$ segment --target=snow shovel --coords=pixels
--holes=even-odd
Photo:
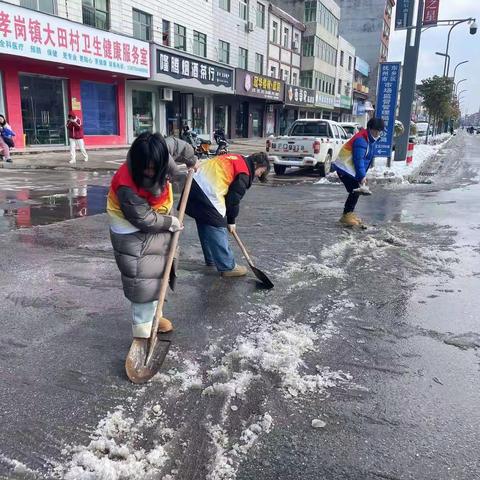
[[[173,263],[181,231],[173,232],[165,268],[162,279],[158,302],[154,320],[152,326],[150,338],[147,340],[140,338],[134,338],[127,356],[125,364],[126,374],[131,381],[136,384],[144,383],[151,379],[158,371],[162,365],[169,350],[171,343],[171,333],[157,334],[159,322],[163,315],[163,308],[169,283],[171,270]],[[186,180],[179,209],[178,216],[180,223],[183,223],[186,206],[190,191],[193,175],[193,170],[189,170]]]
[[[244,245],[240,239],[236,231],[234,230],[231,232],[247,261],[251,269],[254,274],[262,283],[265,288],[270,289],[274,287],[274,285],[270,279],[268,278],[266,274],[256,267],[253,262]]]

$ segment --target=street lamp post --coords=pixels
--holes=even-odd
[[[455,84],[454,88],[454,92],[458,92],[458,88],[459,84],[465,81],[467,81],[467,79],[465,78],[461,80],[460,80]]]
[[[477,31],[477,27],[476,20],[472,18],[462,19],[454,22],[448,33],[445,55],[444,71],[443,75],[448,77],[450,65],[450,58],[448,55],[450,40],[450,36],[454,28],[459,25],[466,22],[470,22],[470,34],[475,35]],[[448,58],[448,64],[447,61],[447,56]]]
[[[454,71],[453,79],[455,82],[456,72],[457,68],[463,64],[465,64],[469,62],[469,60],[465,60],[465,61],[460,62],[455,66]]]
[[[445,57],[445,64],[446,62],[449,66],[450,64],[450,55],[446,53],[439,52],[435,52],[435,54],[441,56]],[[444,66],[444,71],[443,75],[445,78],[445,68]]]

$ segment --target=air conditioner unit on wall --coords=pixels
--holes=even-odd
[[[250,21],[248,21],[246,25],[246,31],[249,32],[253,32],[254,30],[254,22]]]
[[[160,88],[160,99],[166,101],[172,101],[173,99],[173,89],[169,88]]]

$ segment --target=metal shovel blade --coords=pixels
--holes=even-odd
[[[165,359],[171,345],[171,341],[168,334],[159,334],[153,350],[149,356],[149,339],[135,338],[133,340],[126,359],[125,368],[127,376],[132,383],[138,384],[145,383],[151,379],[160,369]],[[149,357],[147,362],[147,354]]]
[[[273,282],[268,278],[266,274],[259,269],[254,266],[250,264],[250,267],[255,276],[262,282],[264,288],[268,289],[272,289],[274,286]]]

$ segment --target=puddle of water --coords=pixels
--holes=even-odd
[[[45,225],[71,219],[102,213],[106,211],[106,199],[108,192],[108,186],[92,185],[86,185],[63,190],[59,190],[54,193],[50,191],[31,191],[27,189],[16,191],[0,192],[0,233],[20,228],[28,228],[39,225]]]

